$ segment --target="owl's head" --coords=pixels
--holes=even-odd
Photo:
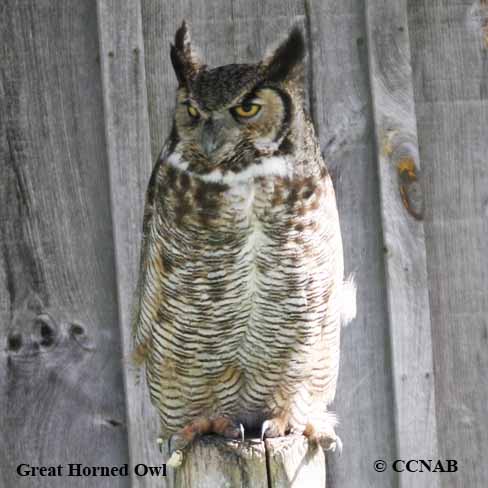
[[[217,167],[237,171],[260,157],[274,154],[289,143],[288,136],[303,110],[303,59],[305,50],[303,37],[299,28],[294,28],[286,39],[259,62],[254,64],[232,64],[210,69],[203,63],[192,47],[188,25],[184,22],[176,33],[174,45],[171,45],[171,59],[178,81],[177,97],[172,142],[177,151],[188,161],[192,161],[192,169],[198,172],[207,172]]]

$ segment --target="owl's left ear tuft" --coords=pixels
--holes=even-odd
[[[180,85],[187,85],[195,78],[199,71],[204,67],[198,55],[192,48],[190,30],[189,24],[185,21],[181,25],[176,32],[174,44],[171,44],[171,59],[174,70]]]
[[[296,71],[295,69],[302,61],[305,55],[305,43],[302,32],[299,27],[294,27],[291,31],[286,40],[279,45],[276,49],[266,56],[262,63],[266,70],[266,79],[270,81],[277,82],[283,81],[288,78],[293,77]]]
[[[191,37],[190,32],[189,25],[186,20],[183,20],[182,24],[177,30],[175,34],[175,40],[174,47],[179,51],[184,51],[185,48],[191,48]]]

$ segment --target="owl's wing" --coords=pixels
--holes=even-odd
[[[145,361],[151,348],[152,338],[152,319],[155,319],[154,314],[154,301],[160,297],[155,296],[157,292],[154,281],[149,279],[154,270],[154,266],[159,264],[150,256],[155,254],[155,242],[151,230],[154,225],[156,184],[157,174],[160,168],[161,155],[157,161],[153,169],[146,192],[143,217],[142,234],[138,280],[133,300],[131,323],[133,342],[133,359],[137,366]],[[163,148],[162,155],[166,152]]]
[[[353,276],[344,279],[344,267],[342,242],[337,204],[332,180],[322,157],[318,157],[317,161],[321,172],[321,183],[326,188],[320,193],[321,203],[321,217],[322,231],[321,238],[317,245],[326,255],[326,269],[329,276],[327,293],[323,294],[323,300],[326,307],[322,324],[322,340],[318,354],[315,358],[315,380],[321,385],[318,397],[324,406],[330,404],[334,399],[339,368],[340,350],[340,327],[355,317],[355,300],[356,290]]]

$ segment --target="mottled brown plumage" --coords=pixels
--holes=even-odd
[[[170,53],[179,83],[173,131],[153,171],[146,196],[141,261],[134,320],[136,354],[145,364],[152,400],[160,414],[162,438],[173,437],[175,448],[183,448],[197,435],[212,431],[230,437],[240,437],[242,429],[261,429],[264,436],[277,436],[289,432],[302,433],[330,448],[334,447],[338,439],[334,431],[335,417],[326,411],[335,394],[339,357],[340,324],[345,305],[354,310],[353,286],[344,283],[342,245],[334,191],[311,123],[303,108],[303,37],[296,28],[280,46],[256,65],[230,65],[210,70],[198,59],[191,47],[188,29],[184,23],[177,33]]]

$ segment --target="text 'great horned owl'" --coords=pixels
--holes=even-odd
[[[135,358],[144,363],[152,401],[159,411],[162,438],[171,438],[178,454],[198,435],[211,432],[238,439],[246,429],[259,429],[266,438],[296,432],[329,448],[340,442],[334,431],[336,417],[326,411],[335,394],[339,360],[340,325],[344,307],[355,310],[353,284],[344,281],[342,242],[333,186],[321,154],[312,123],[304,110],[303,81],[304,40],[296,27],[278,48],[257,64],[233,64],[210,69],[201,62],[191,47],[188,27],[184,22],[177,32],[170,56],[179,82],[172,132],[153,170],[146,195],[140,272],[134,312]]]

